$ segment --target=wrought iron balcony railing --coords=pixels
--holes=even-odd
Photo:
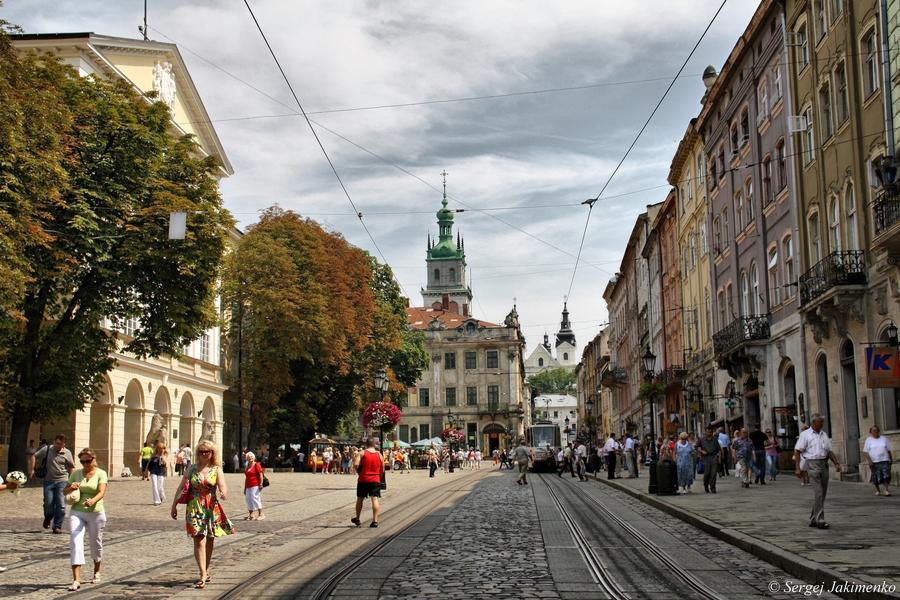
[[[865,261],[864,250],[852,250],[831,253],[815,265],[799,278],[801,302],[806,304],[815,300],[836,286],[847,285],[862,285],[866,283]]]
[[[769,315],[750,316],[738,317],[727,326],[713,336],[714,351],[717,356],[727,353],[745,342],[768,339],[770,335],[770,326]]]
[[[679,365],[675,365],[667,368],[659,373],[657,379],[659,382],[668,385],[680,382],[683,378],[685,374],[685,369]]]
[[[628,376],[625,369],[612,363],[608,363],[601,372],[601,383],[608,386],[617,385],[621,385],[628,382]]]
[[[873,217],[875,229],[875,234],[878,235],[885,231],[900,220],[900,191],[892,187],[890,188],[882,188],[879,192],[873,204]]]

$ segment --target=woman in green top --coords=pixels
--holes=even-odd
[[[91,448],[84,448],[78,455],[82,468],[72,472],[69,477],[69,483],[63,493],[68,494],[77,489],[80,493],[80,498],[70,509],[70,555],[73,577],[73,582],[68,591],[77,591],[80,587],[81,568],[85,561],[84,552],[84,534],[87,530],[94,567],[93,577],[91,583],[101,582],[102,532],[107,520],[104,509],[103,500],[107,489],[108,477],[106,472],[97,466],[95,454]]]

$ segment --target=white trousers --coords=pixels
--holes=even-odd
[[[260,490],[260,486],[254,486],[245,489],[245,498],[247,506],[249,512],[257,511],[262,509],[262,503]]]
[[[70,531],[70,560],[72,566],[85,564],[84,541],[85,529],[87,530],[91,556],[95,564],[102,561],[102,532],[107,520],[105,512],[84,512],[71,510],[69,519]]]
[[[152,496],[154,504],[159,504],[166,501],[164,486],[165,482],[165,476],[155,475],[151,474],[150,477],[152,493]]]

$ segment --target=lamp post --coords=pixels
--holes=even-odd
[[[656,494],[658,490],[657,481],[657,464],[658,460],[655,427],[655,420],[654,401],[653,394],[649,394],[650,418],[651,451],[649,469],[649,483],[648,492],[651,494]],[[652,352],[648,346],[646,351],[642,357],[643,364],[645,371],[645,380],[648,384],[652,383],[654,377],[656,357]]]
[[[898,328],[892,320],[887,329],[888,343],[893,347],[897,347],[900,343],[898,343]]]
[[[389,384],[390,382],[385,368],[382,367],[375,371],[374,378],[375,388],[379,394],[379,398],[381,402],[385,402],[385,396],[389,388]],[[383,449],[385,440],[385,429],[383,424],[379,429],[381,440],[380,442]]]

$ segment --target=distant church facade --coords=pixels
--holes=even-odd
[[[545,332],[543,342],[534,349],[525,361],[526,377],[556,368],[564,368],[574,370],[578,363],[579,357],[575,335],[572,329],[566,302],[564,304],[560,326],[555,338],[555,343],[552,347],[549,340],[549,335]]]

